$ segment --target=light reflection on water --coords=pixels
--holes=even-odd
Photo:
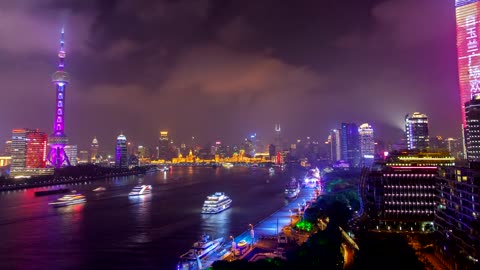
[[[135,227],[133,235],[128,238],[135,243],[146,243],[151,241],[150,235],[151,223],[151,198],[152,194],[146,194],[148,195],[133,196],[129,196],[129,200],[132,204],[129,209],[135,221]]]
[[[215,169],[211,168],[174,168],[170,171],[140,176],[129,176],[81,183],[76,185],[64,185],[0,193],[0,233],[3,237],[0,243],[0,269],[103,269],[173,269],[179,255],[184,253],[204,233],[210,234],[212,238],[225,237],[243,232],[248,224],[257,222],[268,216],[284,204],[284,187],[289,178],[282,178],[279,173],[269,177],[267,169],[232,168],[228,170],[220,167]],[[67,188],[76,190],[87,197],[87,203],[55,209],[47,204],[64,195],[57,195],[34,197],[34,191],[52,189]],[[206,197],[216,191],[224,192],[234,200],[230,209],[214,215],[201,215],[201,208]],[[132,188],[139,183],[141,177],[142,183],[153,185],[152,195],[132,197],[127,196]],[[19,259],[31,265],[36,264],[38,268],[25,266],[17,267]],[[106,191],[99,193],[91,191],[100,186],[106,187]]]

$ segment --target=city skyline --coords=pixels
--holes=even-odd
[[[361,4],[350,1],[340,4],[326,1],[328,9],[321,9],[321,3],[299,2],[293,11],[285,4],[266,1],[252,9],[232,2],[221,5],[210,1],[181,1],[174,3],[159,2],[151,12],[164,10],[158,17],[146,12],[153,4],[146,1],[132,4],[127,1],[113,1],[108,4],[93,0],[81,5],[64,4],[60,7],[49,1],[40,1],[38,5],[0,4],[12,20],[25,21],[19,27],[23,35],[0,29],[0,36],[12,41],[0,47],[0,53],[6,53],[0,82],[10,93],[0,104],[5,112],[1,116],[0,138],[8,139],[12,128],[27,127],[50,131],[54,96],[48,77],[55,66],[52,56],[57,50],[56,35],[63,24],[68,32],[69,68],[73,83],[69,89],[66,133],[80,149],[86,149],[94,136],[106,147],[113,149],[116,137],[121,130],[139,144],[155,145],[160,130],[169,130],[176,142],[187,142],[192,135],[201,143],[218,140],[233,144],[251,133],[257,133],[267,140],[274,137],[273,124],[280,123],[286,140],[309,136],[325,140],[331,128],[338,128],[341,122],[371,123],[380,138],[395,140],[403,136],[403,117],[407,112],[420,111],[430,116],[432,135],[460,138],[461,109],[459,99],[456,66],[454,3],[423,1],[369,1]],[[419,22],[425,28],[417,35],[401,35],[413,27]],[[197,27],[178,19],[178,14],[197,22]],[[131,18],[132,25],[128,26],[118,20],[123,17]],[[260,17],[268,10],[272,15],[268,21]],[[297,119],[307,119],[313,125],[305,125]],[[310,12],[318,12],[317,16],[302,16]],[[137,33],[129,27],[146,29]],[[344,13],[349,14],[349,20],[342,20]],[[291,36],[293,41],[285,41],[285,35]],[[29,80],[18,79],[27,73]],[[151,34],[152,29],[158,29],[156,36]],[[206,35],[189,35],[193,31]],[[411,13],[412,8],[422,14]],[[22,96],[31,96],[25,102]],[[282,20],[287,13],[289,20]],[[434,97],[436,102],[427,102]],[[22,110],[17,110],[22,101]]]

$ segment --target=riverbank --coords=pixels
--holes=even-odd
[[[83,172],[74,171],[76,172],[66,170],[58,172],[51,176],[42,176],[34,178],[22,179],[10,179],[0,182],[0,191],[7,191],[43,187],[64,184],[69,184],[87,181],[94,181],[114,177],[144,174],[151,168],[149,167],[138,167],[131,169],[118,171],[114,168],[102,168],[97,171],[98,167],[90,167],[84,171],[84,175],[80,174]]]

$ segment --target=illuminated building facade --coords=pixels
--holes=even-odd
[[[281,128],[280,124],[275,124],[275,129],[274,127],[275,133],[275,144],[274,142],[275,149],[276,151],[281,152],[283,151],[282,134]]]
[[[359,134],[360,142],[360,150],[362,157],[368,156],[373,158],[373,156],[375,153],[375,149],[374,132],[373,128],[367,123],[363,123],[365,124],[360,125],[358,130]]]
[[[465,130],[465,142],[467,157],[468,161],[480,161],[480,97],[476,97],[476,98],[469,101],[465,104],[465,113],[467,124]]]
[[[117,138],[116,148],[115,155],[115,166],[118,168],[128,168],[127,144],[127,138],[122,134],[120,134]]]
[[[329,136],[328,142],[330,145],[330,157],[332,162],[335,162],[340,160],[341,158],[341,150],[340,135],[340,131],[337,129],[332,129]]]
[[[25,168],[46,168],[47,143],[47,137],[46,133],[35,130],[31,130],[26,133],[26,161]]]
[[[479,43],[480,27],[478,24],[480,17],[480,3],[476,0],[456,0],[456,19],[457,41],[458,64],[459,80],[460,97],[462,109],[462,121],[463,127],[466,127],[467,121],[465,113],[465,104],[480,92],[480,62]]]
[[[72,166],[76,166],[78,163],[78,149],[77,145],[66,145],[64,149],[67,156],[70,162],[71,167]]]
[[[374,163],[371,168],[363,168],[360,184],[360,195],[362,199],[363,211],[371,219],[371,225],[369,229],[388,232],[408,232],[412,231],[431,232],[435,229],[434,223],[437,189],[436,184],[439,167],[454,167],[454,158],[447,153],[431,153],[415,154],[411,152],[390,154],[386,163]]]
[[[46,169],[47,137],[46,134],[37,130],[23,129],[14,129],[12,132],[12,154],[10,176],[15,177],[48,174],[52,174],[54,170]]]
[[[66,55],[64,45],[64,31],[62,28],[60,43],[60,49],[58,54],[59,60],[58,69],[52,76],[52,81],[56,87],[56,103],[55,118],[53,132],[49,139],[50,151],[48,159],[53,167],[58,168],[62,167],[64,165],[70,165],[70,162],[65,152],[64,148],[68,143],[68,139],[64,132],[66,91],[66,87],[70,80],[68,73],[64,71],[64,62]]]
[[[90,149],[90,162],[96,164],[94,163],[98,163],[100,161],[99,159],[100,157],[98,152],[99,150],[99,143],[96,137],[93,138]]]
[[[15,173],[16,171],[20,171],[26,167],[26,163],[27,135],[28,129],[14,129],[12,132],[12,150],[11,157],[12,155],[11,168],[11,172]]]
[[[169,158],[170,140],[168,135],[168,131],[160,131],[159,144],[158,159],[164,160],[168,160]]]
[[[407,150],[418,150],[423,151],[429,149],[429,136],[428,123],[428,119],[427,115],[416,112],[411,116],[407,114],[405,117],[405,131],[407,143]]]
[[[341,146],[341,159],[348,162],[351,167],[359,167],[361,162],[360,142],[359,137],[358,126],[353,123],[342,123],[340,134],[341,138],[340,142]]]
[[[7,140],[5,143],[4,154],[6,156],[11,156],[12,148],[12,142],[11,140]]]
[[[442,236],[437,250],[446,260],[446,264],[450,264],[450,269],[479,269],[480,251],[480,170],[476,169],[456,167],[441,168],[439,175],[436,180],[437,184],[438,207],[436,211],[435,222],[438,234]]]

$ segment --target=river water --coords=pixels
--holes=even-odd
[[[129,176],[83,183],[75,185],[65,185],[5,192],[0,192],[0,269],[171,269],[175,269],[178,256],[185,252],[204,232],[215,238],[236,235],[248,229],[249,222],[255,224],[286,204],[284,197],[284,188],[290,176],[286,173],[278,170],[271,176],[265,168],[234,167],[230,169],[218,168],[175,167],[172,171],[140,176]],[[65,187],[76,190],[87,197],[87,203],[60,208],[52,208],[48,203],[63,195],[35,197],[34,191]],[[201,215],[201,207],[206,196],[220,190],[231,197],[233,201],[232,208],[216,215]],[[139,183],[151,184],[154,188],[151,195],[132,197],[127,196],[132,188]],[[100,185],[108,189],[104,192],[98,193],[91,191]]]

